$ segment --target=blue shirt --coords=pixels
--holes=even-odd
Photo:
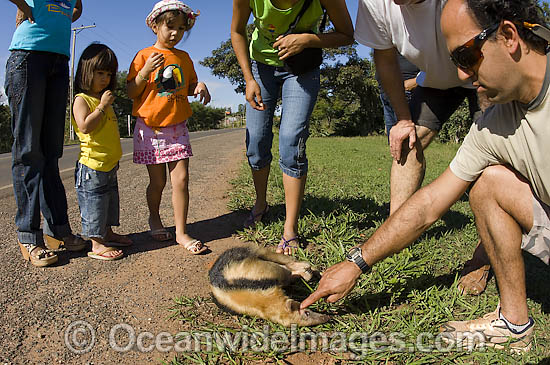
[[[19,25],[13,35],[11,44],[9,50],[45,51],[62,54],[70,56],[70,38],[73,10],[77,0],[25,0],[27,4],[31,7],[35,23],[31,24],[27,19]]]

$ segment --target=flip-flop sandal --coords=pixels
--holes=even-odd
[[[32,244],[24,244],[18,241],[23,258],[27,261],[30,261],[31,264],[37,267],[44,267],[52,265],[58,261],[58,256],[51,251],[42,247]]]
[[[266,205],[266,206],[263,211],[257,213],[253,213],[253,210],[251,210],[249,215],[243,224],[244,228],[253,228],[256,224],[258,222],[263,220],[264,216],[268,213],[269,209],[269,205]]]
[[[198,255],[208,250],[207,246],[203,245],[203,244],[200,240],[194,239],[184,243],[177,243],[180,245],[184,247],[189,253],[194,255]]]
[[[165,228],[159,228],[161,229],[150,230],[150,234],[152,238],[156,241],[160,241],[160,242],[172,240],[173,236],[171,232],[170,232]],[[162,236],[162,238],[158,237]]]
[[[279,252],[286,255],[291,255],[293,252],[293,250],[297,249],[299,244],[299,236],[296,236],[287,240],[283,237],[285,236],[281,236],[281,240],[284,242],[279,243],[277,247],[277,252],[279,249],[283,252]],[[297,245],[293,245],[289,243],[293,241],[296,241]],[[290,248],[290,252],[289,253],[285,253],[286,248]]]
[[[99,253],[95,253],[92,251],[88,252],[87,255],[88,257],[100,260],[109,261],[113,261],[119,259],[123,256],[123,252],[122,251],[119,255],[113,256],[105,256],[106,253],[118,250],[112,247],[107,247],[107,248]]]
[[[65,249],[66,251],[77,252],[83,250],[90,244],[79,235],[72,235],[64,239],[58,239],[54,237],[48,235],[44,235],[44,242],[47,248],[51,250]]]

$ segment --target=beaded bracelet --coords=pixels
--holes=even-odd
[[[137,75],[144,81],[148,82],[149,80],[146,78],[142,76],[140,72],[139,71]]]

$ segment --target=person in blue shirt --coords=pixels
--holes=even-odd
[[[6,70],[5,89],[10,107],[12,130],[14,141],[12,148],[12,166],[13,184],[17,208],[15,219],[17,227],[17,239],[24,258],[36,266],[48,266],[57,262],[57,255],[45,247],[45,243],[50,247],[64,246],[67,250],[78,251],[86,248],[87,242],[72,234],[68,219],[65,191],[59,174],[58,159],[62,156],[64,136],[65,114],[69,82],[69,59],[71,23],[80,17],[82,10],[81,0],[9,0],[19,8],[18,25],[13,35]],[[40,228],[41,212],[44,219],[43,232]]]

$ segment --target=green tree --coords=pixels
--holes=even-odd
[[[10,152],[12,147],[13,141],[13,137],[11,131],[11,117],[10,110],[8,105],[0,105],[0,153],[5,153]]]
[[[116,98],[113,104],[113,107],[118,120],[119,132],[121,136],[128,136],[127,116],[132,114],[132,100],[128,97],[126,89],[126,82],[127,74],[126,70],[121,72],[117,72],[117,84],[116,88],[113,92]],[[131,132],[135,123],[135,118],[132,118]]]
[[[225,108],[214,108],[206,106],[199,102],[193,102],[190,104],[193,114],[188,120],[187,124],[189,131],[193,131],[214,129],[219,128],[220,121],[224,119],[225,115]]]
[[[312,134],[328,135],[332,134],[348,136],[357,135],[364,135],[383,132],[383,115],[379,97],[378,87],[374,75],[374,66],[369,60],[352,57],[345,64],[339,63],[324,66],[321,71],[321,87],[316,106],[312,114],[310,123]]]

